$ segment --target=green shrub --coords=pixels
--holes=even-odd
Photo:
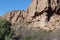
[[[11,25],[10,22],[7,21],[7,20],[4,19],[0,19],[0,40],[6,40],[7,38],[10,38],[11,35],[10,34],[11,34]],[[9,35],[10,35],[10,36]]]

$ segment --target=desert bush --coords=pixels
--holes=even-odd
[[[12,35],[11,28],[11,23],[4,19],[0,19],[0,40],[11,40],[11,33]]]

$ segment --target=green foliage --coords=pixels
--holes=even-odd
[[[8,21],[4,19],[0,19],[0,40],[5,40],[10,39],[10,36],[9,36],[11,32],[11,30],[10,26],[11,26],[10,22],[8,22]]]

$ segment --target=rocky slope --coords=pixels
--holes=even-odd
[[[57,27],[59,30],[60,24],[60,0],[32,0],[32,2],[30,6],[28,7],[26,11],[22,10],[17,10],[9,12],[2,16],[2,18],[4,18],[11,22],[13,24],[11,25],[16,25],[20,23],[24,23],[23,22],[27,24],[25,25],[28,25],[30,27],[39,28],[47,30],[57,30]]]
[[[11,22],[12,24],[13,25],[14,25],[20,22],[26,21],[27,12],[23,10],[15,10],[7,13],[3,16],[1,17],[4,18]]]

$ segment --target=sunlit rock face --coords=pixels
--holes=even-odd
[[[37,16],[37,14],[39,15],[39,14],[42,14],[39,12],[44,11],[46,7],[47,8],[48,5],[48,0],[32,0],[32,2],[31,4],[28,8],[27,10],[29,14],[28,14],[29,19],[28,20],[32,20],[32,18],[34,16],[35,12]],[[37,13],[36,12],[37,12]],[[39,14],[38,14],[39,13]]]
[[[54,29],[58,30],[56,29],[60,27],[60,0],[32,0],[32,2],[29,7],[28,7],[26,11],[22,10],[17,10],[9,12],[3,16],[1,17],[5,18],[13,24],[17,24],[25,22],[25,24],[29,26],[29,27],[33,26],[31,27],[39,28],[47,30],[56,30]]]
[[[60,25],[60,22],[58,22],[58,24],[55,22],[58,20],[60,21],[59,17],[60,19],[60,1],[58,0],[32,0],[32,2],[30,6],[29,6],[27,10],[28,12],[27,22],[32,23],[33,23],[33,27],[39,27],[43,29],[50,30],[54,30],[57,24],[58,25],[59,23]],[[58,18],[59,19],[57,19],[57,18]],[[53,26],[52,27],[52,25],[53,25]]]
[[[13,24],[17,24],[17,23],[26,21],[27,12],[23,10],[16,10],[9,12],[2,17],[6,19],[9,21]]]

